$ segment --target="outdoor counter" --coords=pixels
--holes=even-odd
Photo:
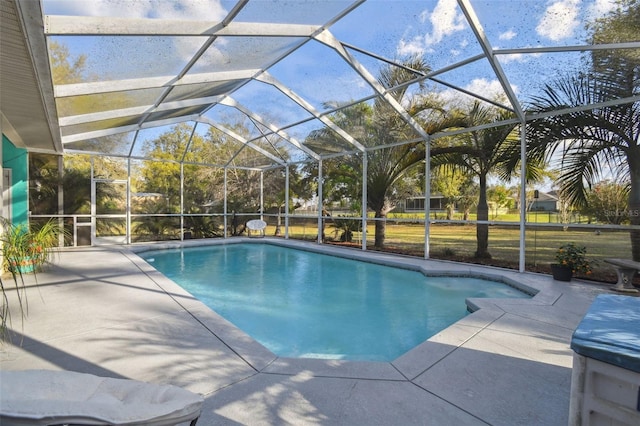
[[[640,298],[631,296],[611,295],[601,295],[596,298],[581,322],[573,333],[570,347],[574,350],[569,421],[569,425],[640,425]]]

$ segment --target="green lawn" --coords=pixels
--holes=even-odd
[[[593,273],[589,278],[602,281],[615,281],[615,271],[601,260],[610,257],[631,258],[631,246],[628,232],[608,230],[602,230],[598,233],[591,229],[571,228],[567,229],[547,227],[545,228],[527,228],[525,235],[525,260],[528,270],[548,273],[558,247],[570,241],[587,247],[587,257],[592,263]],[[473,257],[476,247],[476,225],[436,224],[430,226],[430,258],[447,258],[460,261],[475,262]],[[489,233],[489,250],[493,258],[486,263],[518,269],[519,259],[519,228],[515,226],[505,226],[491,225]],[[385,244],[386,250],[419,256],[423,256],[424,240],[424,225],[420,223],[397,222],[392,220],[387,223]],[[292,221],[289,232],[291,238],[316,240],[317,236],[316,221],[307,221],[303,227]],[[374,242],[374,224],[369,222],[367,233],[367,246],[372,249]],[[328,222],[325,232],[329,239],[337,238],[334,233],[334,227]],[[362,234],[355,232],[354,242],[359,243]],[[273,235],[274,229],[267,229],[267,234]]]

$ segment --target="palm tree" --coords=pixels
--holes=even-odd
[[[432,158],[432,164],[434,168],[448,168],[459,171],[467,175],[473,175],[478,179],[479,193],[477,208],[477,221],[489,221],[489,209],[487,201],[487,185],[489,174],[495,174],[507,180],[517,168],[520,149],[519,136],[516,130],[517,124],[507,124],[473,131],[459,135],[438,140],[431,152]],[[467,127],[479,126],[484,124],[497,123],[513,118],[513,114],[508,111],[482,105],[479,101],[475,101],[471,106],[467,115]],[[491,258],[488,248],[489,226],[485,223],[477,223],[477,247],[474,257],[481,258]],[[537,169],[531,168],[530,173],[534,173]]]
[[[550,158],[558,153],[561,158],[562,167],[558,180],[562,192],[574,207],[584,207],[587,203],[588,188],[610,173],[628,180],[630,187],[628,205],[631,225],[640,225],[640,128],[640,102],[635,101],[621,105],[607,106],[585,111],[579,111],[532,121],[528,127],[528,155]],[[542,95],[534,99],[530,111],[536,113],[563,109],[633,96],[635,83],[631,79],[619,80],[604,79],[597,75],[579,75],[567,76],[546,85]],[[640,231],[631,229],[632,258],[640,262]]]
[[[545,85],[541,95],[533,99],[530,112],[542,113],[625,99],[630,101],[621,105],[603,106],[584,111],[576,111],[533,121],[528,125],[529,151],[530,155],[551,157],[557,151],[561,157],[563,166],[559,180],[561,189],[576,208],[587,204],[587,189],[607,175],[620,176],[629,183],[628,210],[631,225],[640,226],[640,103],[637,99],[640,92],[640,56],[637,49],[596,49],[591,54],[591,66],[587,72],[566,75],[555,81]],[[593,22],[588,27],[591,31],[590,44],[617,43],[636,40],[640,30],[640,3],[635,0],[618,0],[616,8],[606,16]],[[640,262],[640,230],[633,228],[630,232],[633,259]]]
[[[375,213],[375,247],[382,248],[385,240],[387,215],[395,206],[395,201],[399,196],[398,187],[406,176],[423,164],[425,160],[425,144],[421,141],[414,142],[398,146],[388,146],[402,141],[416,139],[416,134],[411,128],[387,102],[377,98],[372,107],[358,105],[340,110],[331,117],[336,123],[358,139],[367,149],[367,203],[367,207]],[[422,58],[416,57],[402,63],[403,67],[388,67],[382,70],[378,80],[385,88],[396,88],[389,92],[397,101],[403,103],[410,116],[414,117],[426,133],[433,134],[448,128],[463,126],[463,119],[460,115],[446,113],[437,99],[424,93],[425,85],[420,85],[418,94],[410,95],[405,83],[416,77],[417,73],[410,71],[428,72],[429,68]],[[353,176],[362,176],[362,153],[345,157],[339,166],[324,174],[325,184],[332,180],[344,180],[346,176],[351,176],[350,182],[354,182]],[[340,146],[331,132],[321,130],[312,134],[305,142],[311,148],[315,147]],[[353,197],[357,198],[359,186],[352,185]],[[378,146],[387,146],[384,148],[374,149]]]

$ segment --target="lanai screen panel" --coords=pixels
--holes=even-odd
[[[423,140],[434,130],[423,117],[408,117],[412,97],[424,86],[448,107],[478,101],[510,110],[519,120],[526,119],[526,106],[550,78],[591,60],[593,46],[602,44],[603,53],[615,48],[637,58],[640,36],[636,31],[591,39],[593,24],[616,7],[615,1],[521,0],[517,1],[467,0],[297,0],[277,1],[255,0],[106,0],[80,1],[42,0],[54,87],[63,144],[69,150],[140,157],[151,152],[143,148],[182,122],[199,123],[225,135],[225,149],[212,161],[200,153],[190,154],[190,161],[260,168],[306,159],[315,161],[328,156]],[[346,125],[340,116],[364,106],[385,110],[385,118],[399,123],[392,136],[377,139]],[[424,59],[425,70],[407,70],[415,81],[405,87],[392,87],[381,78],[385,70],[396,69],[415,56]],[[153,151],[152,157],[181,162],[187,158],[190,134],[186,132],[184,146],[173,154]],[[235,110],[230,122],[220,111]]]
[[[288,37],[257,37],[235,36],[233,37],[217,37],[212,44],[188,72],[189,75],[195,75],[228,71],[259,70],[268,66],[277,58],[281,57],[305,41],[304,38]]]
[[[284,24],[317,25],[323,25],[345,10],[358,3],[351,0],[333,0],[329,1],[323,0],[279,0],[277,1],[250,1],[242,8],[237,17],[237,22],[273,23]]]
[[[353,68],[332,49],[316,41],[311,41],[294,52],[284,61],[276,65],[269,72],[287,87],[307,101],[315,111],[325,111],[337,107],[338,105],[351,102],[374,95],[374,91]],[[293,61],[297,65],[292,68],[289,61]]]
[[[75,142],[69,142],[65,145],[65,149],[69,152],[101,154],[105,154],[111,156],[120,156],[125,157],[129,156],[136,132],[128,132],[88,139]]]
[[[109,111],[115,109],[123,109],[148,106],[153,104],[156,99],[161,95],[163,89],[155,88],[148,89],[134,90],[123,92],[92,93],[81,95],[62,97],[57,97],[56,102],[58,113],[60,118],[84,114],[88,111],[95,113]],[[60,121],[64,124],[63,120]]]
[[[310,111],[307,110],[272,84],[260,81],[253,80],[234,92],[232,100],[225,100],[228,105],[243,108],[254,115],[255,120],[265,125],[270,125],[269,127],[272,131],[276,131],[287,125],[307,120],[313,117]]]

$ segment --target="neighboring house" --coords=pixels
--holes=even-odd
[[[556,191],[552,191],[548,193],[538,191],[538,198],[530,199],[529,206],[529,211],[535,211],[554,212],[558,211],[558,206],[559,200]]]
[[[533,195],[527,195],[527,201],[526,210],[532,212],[557,212],[559,209],[559,204],[560,202],[556,191],[551,191],[547,193],[541,191],[537,191],[537,198],[532,198]],[[520,208],[518,203],[516,198],[516,208]]]

